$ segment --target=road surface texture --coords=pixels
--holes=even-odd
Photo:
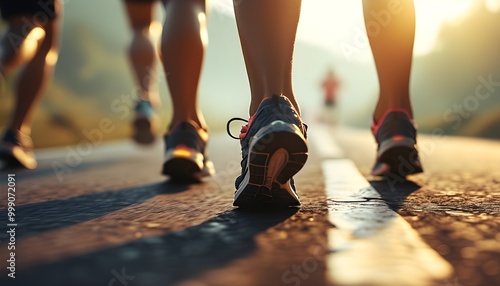
[[[39,168],[34,171],[1,171],[0,248],[0,285],[116,285],[184,285],[500,285],[500,142],[473,139],[421,136],[420,142],[425,174],[410,177],[408,182],[368,176],[374,157],[375,145],[368,131],[322,127],[324,132],[316,133],[311,125],[310,161],[295,178],[303,206],[279,211],[245,211],[232,207],[234,179],[239,173],[240,156],[239,143],[224,134],[214,134],[209,147],[217,172],[215,177],[201,184],[184,185],[171,183],[159,174],[162,161],[162,142],[151,148],[139,148],[128,142],[93,145],[87,140],[76,146],[38,152]],[[8,174],[15,174],[16,193],[15,202],[15,279],[8,277],[9,240],[7,197]],[[334,156],[316,146],[334,143],[334,138],[343,152]],[[337,189],[346,189],[345,193],[337,193]]]

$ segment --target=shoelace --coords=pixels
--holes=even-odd
[[[234,139],[239,140],[241,139],[241,134],[245,134],[248,130],[248,125],[243,125],[241,130],[240,132],[240,136],[238,137],[235,136],[231,133],[230,126],[233,121],[240,121],[244,122],[248,124],[249,121],[245,119],[239,117],[235,117],[231,119],[227,122],[227,124],[226,129],[227,133],[230,137]]]

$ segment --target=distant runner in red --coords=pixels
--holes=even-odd
[[[326,107],[334,107],[336,103],[338,91],[340,87],[340,83],[333,70],[334,69],[329,69],[324,79],[321,84],[321,86],[324,92],[324,103]]]
[[[332,68],[329,68],[324,78],[321,82],[321,88],[323,92],[324,98],[324,106],[321,113],[319,118],[319,120],[328,124],[336,124],[337,120],[337,112],[336,104],[338,96],[338,92],[340,88],[340,82],[334,72]]]

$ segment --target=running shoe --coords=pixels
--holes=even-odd
[[[158,117],[156,114],[154,109],[149,101],[139,100],[135,107],[135,114],[133,122],[133,132],[132,137],[135,142],[139,144],[146,145],[152,144],[156,138],[155,134],[158,126]]]
[[[371,128],[376,140],[378,146],[376,162],[372,170],[372,175],[379,176],[389,176],[391,175],[403,178],[409,175],[423,172],[422,166],[420,162],[418,151],[416,147],[416,126],[410,114],[404,109],[397,108],[388,110],[376,124],[374,123]]]
[[[14,130],[8,129],[5,133],[0,143],[0,161],[3,161],[7,167],[11,167],[13,168],[20,167],[28,169],[35,169],[37,165],[34,153],[34,149],[32,139],[27,135],[18,130]]]
[[[208,159],[206,147],[208,139],[208,132],[193,121],[184,121],[172,127],[168,133],[164,137],[166,151],[165,156],[165,160],[163,165],[162,174],[170,177],[174,181],[195,181],[199,182],[204,177],[211,176],[215,174],[213,163]]]
[[[298,113],[288,99],[284,96],[275,95],[262,101],[256,113],[247,121],[240,118],[233,118],[228,123],[228,133],[232,137],[240,140],[242,155],[241,166],[242,170],[241,175],[235,181],[236,190],[233,205],[241,207],[284,207],[301,205],[298,197],[292,176],[296,174],[304,165],[308,156],[308,150],[306,140],[306,134],[307,126],[302,122]],[[239,138],[232,135],[229,130],[229,124],[235,120],[243,120],[248,123],[242,127]]]

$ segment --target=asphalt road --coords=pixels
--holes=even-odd
[[[239,172],[240,151],[238,142],[223,134],[211,136],[210,154],[218,174],[202,184],[190,185],[173,184],[159,174],[162,161],[162,147],[160,143],[151,148],[139,148],[128,142],[123,142],[94,146],[83,142],[78,146],[37,152],[40,164],[36,171],[14,171],[16,180],[15,279],[7,277],[8,241],[7,212],[7,172],[1,172],[0,247],[0,285],[282,285],[345,285],[336,273],[342,272],[343,277],[362,277],[362,260],[383,261],[390,252],[350,256],[338,249],[332,231],[350,227],[350,222],[341,226],[335,215],[345,203],[355,213],[363,208],[364,202],[340,202],[328,192],[325,182],[338,177],[334,170],[326,173],[322,164],[326,157],[311,144],[310,161],[296,177],[302,207],[283,211],[242,211],[232,207],[233,183]],[[379,202],[387,206],[401,222],[412,226],[403,233],[411,232],[445,262],[449,262],[453,272],[433,282],[415,279],[413,285],[500,285],[500,237],[499,230],[500,202],[500,142],[460,138],[437,138],[422,136],[420,142],[426,174],[411,177],[409,182],[384,181],[368,175],[374,155],[375,146],[368,132],[343,129],[330,130],[348,158],[354,162],[367,181],[379,193]],[[391,242],[376,239],[372,234],[363,236],[373,249]],[[409,250],[394,248],[387,250],[407,259],[413,257]],[[385,277],[387,269],[376,265],[370,275]],[[412,267],[398,267],[397,271],[404,277],[412,277]],[[353,267],[340,270],[335,263],[342,260],[349,261]],[[396,281],[382,284],[373,279],[358,285],[396,285]],[[401,234],[396,231],[388,234],[388,239],[398,241]],[[363,251],[357,243],[349,249]]]

